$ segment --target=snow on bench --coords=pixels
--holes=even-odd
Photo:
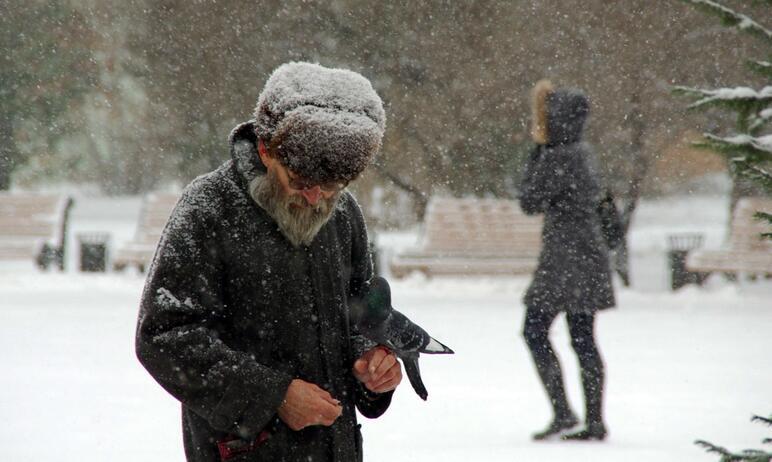
[[[46,269],[54,263],[60,270],[64,270],[64,261],[67,238],[67,230],[69,213],[74,201],[69,197],[57,194],[48,194],[0,192],[0,260],[33,260],[42,269]]]
[[[758,211],[772,213],[772,198],[747,197],[740,199],[736,205],[732,220],[729,239],[725,247],[717,250],[711,250],[703,249],[690,252],[686,259],[687,270],[698,272],[711,272],[740,273],[766,275],[772,274],[772,240],[762,238],[760,233],[769,232],[768,226],[764,221],[755,219],[753,215]]]
[[[173,209],[179,198],[179,194],[163,193],[150,193],[144,197],[137,228],[134,238],[116,251],[113,261],[113,269],[120,271],[129,266],[136,266],[140,272],[144,272],[150,264],[164,228]]]
[[[524,215],[516,201],[500,199],[454,198],[433,198],[427,206],[421,247],[395,256],[390,263],[391,273],[398,278],[403,277],[414,271],[422,272],[428,276],[439,275],[505,275],[529,273],[535,269],[541,246],[542,217]]]

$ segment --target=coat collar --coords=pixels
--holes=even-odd
[[[254,129],[255,120],[250,120],[236,126],[231,132],[228,138],[230,153],[236,169],[248,185],[256,176],[264,175],[267,171],[260,159],[257,150],[257,138]]]

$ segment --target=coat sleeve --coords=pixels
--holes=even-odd
[[[559,163],[557,158],[558,152],[554,152],[540,145],[532,151],[526,163],[518,196],[521,208],[526,214],[532,215],[546,212],[554,198],[562,194],[565,184],[565,170]]]
[[[217,227],[213,220],[205,218],[211,209],[200,205],[203,201],[188,192],[180,200],[167,224],[156,252],[142,296],[136,335],[136,352],[139,360],[160,385],[186,406],[206,420],[214,429],[251,438],[271,421],[282,401],[292,377],[261,365],[249,354],[232,348],[221,340],[219,333],[226,324],[227,311],[222,292],[223,267],[218,250]]]
[[[352,223],[352,267],[350,283],[350,298],[361,296],[364,286],[373,277],[373,268],[372,257],[369,247],[366,225],[361,210],[352,196],[350,212]],[[387,410],[391,402],[393,391],[380,394],[375,394],[366,389],[363,385],[357,382],[356,391],[356,406],[362,415],[368,418],[377,418]],[[351,366],[366,351],[376,346],[376,344],[358,333],[352,327],[350,340],[352,355]]]

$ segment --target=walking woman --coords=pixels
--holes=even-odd
[[[576,90],[554,89],[548,81],[539,81],[533,91],[533,136],[536,146],[527,161],[519,197],[521,207],[526,214],[545,214],[542,235],[543,245],[533,280],[524,297],[526,312],[523,334],[554,411],[554,418],[547,428],[533,435],[535,441],[560,436],[565,440],[603,440],[607,434],[602,413],[604,378],[604,365],[595,341],[594,324],[596,311],[615,306],[607,252],[601,233],[601,224],[597,211],[600,195],[598,180],[589,165],[590,148],[580,140],[589,110],[589,102],[585,95]],[[569,432],[579,423],[567,400],[560,364],[549,340],[549,327],[560,313],[565,313],[573,347],[579,359],[586,410],[586,427]]]

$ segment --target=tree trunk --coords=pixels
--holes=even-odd
[[[414,200],[414,209],[418,219],[421,220],[425,213],[426,208],[428,204],[428,198],[426,194],[418,188],[399,177],[378,162],[374,163],[374,167],[379,174],[391,182],[396,186],[410,194]]]
[[[17,167],[16,163],[19,158],[13,135],[13,129],[12,120],[5,114],[0,117],[0,191],[9,190],[11,186],[12,174],[13,170]]]
[[[630,286],[628,243],[628,234],[633,214],[640,198],[642,184],[648,172],[650,160],[644,153],[645,122],[640,109],[640,95],[636,90],[631,97],[632,107],[628,119],[631,125],[632,131],[630,143],[630,154],[633,163],[633,167],[621,215],[621,224],[624,237],[621,244],[613,256],[613,269],[619,274],[625,286]]]

